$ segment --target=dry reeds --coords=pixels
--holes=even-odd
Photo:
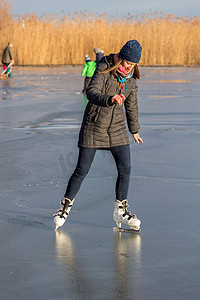
[[[154,13],[140,17],[133,17],[129,15],[127,18],[123,18],[109,17],[104,14],[100,15],[86,13],[63,15],[59,18],[53,15],[47,16],[48,15],[38,16],[33,13],[20,16],[11,17],[9,5],[6,0],[0,0],[0,55],[9,41],[13,42],[15,57],[15,64],[20,65],[43,65],[66,64],[84,64],[84,54],[88,54],[95,61],[94,47],[98,47],[104,50],[104,54],[119,52],[120,48],[125,44],[127,40],[136,39],[140,42],[143,48],[142,57],[140,64],[147,65],[196,65],[200,64],[200,19],[196,17],[184,18]]]

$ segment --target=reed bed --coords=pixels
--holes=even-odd
[[[169,15],[154,13],[134,17],[130,15],[125,18],[110,17],[105,14],[102,15],[86,12],[63,15],[59,18],[54,15],[45,15],[39,16],[33,13],[28,14],[21,16],[12,16],[10,10],[9,3],[5,0],[0,0],[0,55],[9,40],[13,43],[16,65],[45,65],[84,64],[84,54],[90,55],[91,59],[95,60],[94,47],[98,47],[104,50],[104,54],[117,53],[126,41],[132,39],[137,39],[143,47],[141,65],[200,65],[200,18],[194,17],[177,17],[174,15]]]

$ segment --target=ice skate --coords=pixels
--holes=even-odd
[[[115,203],[115,207],[113,213],[113,219],[117,226],[118,227],[113,227],[113,231],[114,230],[122,232],[138,232],[140,231],[140,227],[141,221],[138,219],[137,218],[135,214],[131,215],[131,213],[127,211],[128,206],[127,201],[126,199],[122,201],[116,200]],[[124,224],[130,227],[129,229],[121,228],[122,224]]]
[[[74,201],[74,200],[75,199],[71,200],[65,197],[61,200],[61,206],[59,210],[53,215],[54,217],[54,221],[56,225],[55,231],[57,231],[58,227],[63,226],[70,211]]]

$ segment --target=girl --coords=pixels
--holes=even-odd
[[[127,199],[131,168],[130,149],[130,142],[125,119],[127,120],[128,128],[134,139],[137,144],[144,143],[138,132],[140,128],[138,120],[138,113],[137,90],[136,79],[141,78],[137,64],[140,61],[142,48],[137,40],[129,40],[122,48],[119,53],[103,57],[99,63],[91,80],[86,93],[89,101],[86,107],[78,140],[79,153],[78,162],[75,170],[69,180],[63,200],[61,202],[61,206],[54,216],[54,221],[56,224],[56,229],[63,225],[74,202],[75,197],[80,188],[82,182],[89,170],[95,155],[97,149],[106,149],[111,151],[115,161],[118,173],[116,185],[116,197],[113,218],[119,229],[122,223],[129,226],[134,230],[139,231],[141,222],[136,216],[127,211],[128,204]]]

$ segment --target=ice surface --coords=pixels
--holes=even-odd
[[[83,113],[87,100],[81,92],[84,84],[80,74],[82,67],[52,67],[42,68],[14,67],[12,79],[0,81],[0,217],[1,244],[0,249],[0,289],[1,299],[30,300],[98,299],[111,300],[199,299],[200,289],[200,238],[199,214],[200,205],[200,68],[185,67],[169,68],[141,68],[141,80],[139,81],[140,133],[144,140],[144,145],[137,145],[131,140],[132,174],[129,195],[130,209],[142,220],[141,234],[134,234],[113,232],[112,212],[114,207],[114,195],[116,172],[113,160],[109,152],[105,151],[97,153],[91,169],[81,188],[66,224],[56,232],[52,214],[59,208],[59,203],[64,193],[67,181],[75,166],[77,157],[77,139]]]

